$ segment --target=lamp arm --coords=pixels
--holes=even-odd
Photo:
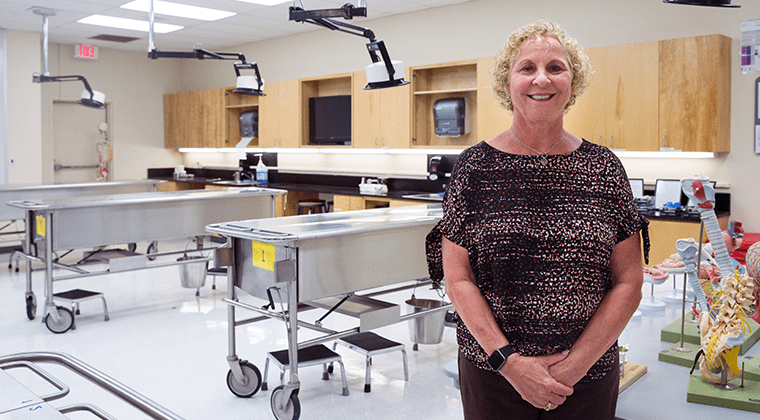
[[[91,97],[94,95],[93,91],[87,81],[83,76],[79,75],[54,76],[38,75],[33,75],[33,83],[58,82],[77,81],[81,81],[84,85],[85,89],[89,92]]]
[[[239,53],[214,52],[203,49],[195,49],[191,52],[162,51],[155,49],[148,52],[148,57],[151,59],[166,58],[184,58],[204,60],[208,55],[208,57],[221,60],[239,60],[245,62],[245,54]]]
[[[348,3],[339,8],[329,9],[305,10],[299,7],[293,6],[289,7],[289,20],[293,20],[298,22],[302,22],[326,18],[333,18],[337,17],[349,20],[355,17],[367,17],[367,10],[366,6],[362,7],[356,7],[349,3]]]

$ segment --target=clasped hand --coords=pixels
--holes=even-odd
[[[569,352],[563,352],[551,355],[532,357],[517,355],[511,357],[500,372],[512,385],[525,401],[537,408],[545,408],[549,402],[551,407],[555,408],[563,403],[574,392],[572,387],[578,379],[569,378],[568,372],[555,365],[566,359]]]

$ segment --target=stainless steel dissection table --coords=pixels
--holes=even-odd
[[[202,244],[206,225],[230,220],[273,217],[275,197],[287,191],[254,187],[205,190],[192,190],[64,198],[36,201],[12,201],[7,205],[25,210],[26,229],[25,250],[32,249],[32,244],[44,251],[40,257],[25,251],[23,258],[45,264],[45,323],[51,331],[58,333],[67,331],[73,324],[73,314],[66,308],[55,306],[52,286],[55,281],[170,265],[188,264],[209,261],[210,257],[182,258],[166,262],[155,258],[179,253],[196,255],[216,247],[203,248]],[[198,249],[165,253],[137,254],[112,260],[106,270],[86,271],[79,267],[53,262],[53,252],[128,243],[162,241],[183,238],[198,238]],[[36,311],[36,300],[33,293],[30,264],[26,264],[27,284],[26,298],[28,319],[33,319]],[[71,274],[53,276],[54,267],[66,270]]]
[[[228,222],[209,225],[206,232],[227,235],[230,259],[228,263],[228,297],[224,300],[228,305],[228,361],[230,368],[227,378],[228,388],[238,397],[249,397],[257,392],[261,384],[261,374],[256,366],[236,357],[235,328],[258,320],[272,318],[284,320],[288,334],[289,382],[272,390],[271,398],[272,411],[277,419],[297,419],[300,414],[298,367],[298,350],[357,333],[449,309],[451,304],[401,316],[399,306],[372,298],[377,295],[403,289],[402,283],[429,281],[425,255],[425,237],[442,216],[441,204],[414,206],[295,216],[279,218]],[[298,310],[315,307],[338,311],[353,308],[359,319],[359,326],[341,332],[323,328],[320,321],[309,323],[298,319]],[[270,303],[263,308],[241,302],[238,297],[238,289]],[[298,343],[298,328],[306,328],[319,332],[320,337]],[[235,317],[235,308],[251,310],[264,316],[238,321]],[[276,309],[276,299],[283,310]]]

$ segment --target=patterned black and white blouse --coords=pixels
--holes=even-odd
[[[488,303],[506,337],[518,352],[525,356],[548,355],[569,349],[578,338],[612,285],[610,258],[614,245],[642,230],[645,256],[649,249],[648,220],[636,212],[627,176],[619,159],[609,149],[584,141],[579,148],[567,154],[547,156],[548,164],[542,167],[538,156],[517,155],[504,152],[482,142],[462,152],[458,160],[443,202],[444,216],[427,237],[428,268],[434,282],[443,278],[440,247],[441,235],[467,249],[477,285]],[[488,370],[487,355],[462,322],[458,320],[457,337],[461,352],[477,366]],[[597,362],[588,372],[584,381],[601,377],[614,364],[617,342]]]

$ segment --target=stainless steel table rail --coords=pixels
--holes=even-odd
[[[283,320],[287,328],[290,375],[288,383],[273,389],[271,396],[271,406],[276,419],[296,420],[300,414],[297,349],[319,344],[366,330],[405,321],[449,309],[450,304],[401,316],[399,306],[373,299],[377,295],[414,286],[416,282],[429,281],[425,253],[425,237],[442,216],[441,204],[425,205],[294,216],[281,218],[227,222],[208,225],[207,232],[228,236],[227,247],[231,248],[227,270],[229,295],[224,300],[228,305],[228,365],[227,386],[238,397],[250,397],[258,391],[262,382],[258,367],[237,357],[235,328],[262,319],[273,318]],[[362,316],[371,312],[378,314],[359,319],[359,327],[336,331],[322,327],[321,322],[309,323],[297,320],[299,309],[319,307],[328,308],[328,314],[340,305],[354,305]],[[238,289],[270,302],[263,309],[238,301]],[[323,334],[319,337],[298,343],[298,327],[305,327]],[[236,320],[235,308],[250,310],[262,316],[254,319]],[[278,302],[282,310],[275,307]]]
[[[93,272],[54,262],[53,252],[129,243],[152,242],[185,238],[202,238],[206,235],[205,225],[243,218],[265,218],[274,216],[275,197],[287,192],[283,190],[251,187],[205,190],[193,190],[62,198],[38,201],[12,201],[7,205],[24,210],[26,223],[25,251],[35,248],[43,250],[41,257],[25,252],[22,258],[43,263],[45,268],[45,322],[53,332],[65,332],[73,323],[73,317],[69,322],[67,309],[55,306],[53,298],[53,281],[132,270],[209,261],[210,257],[192,260],[173,261],[169,263],[149,262],[158,257],[178,253],[150,254],[151,258],[142,254],[116,259],[107,269]],[[28,319],[33,319],[36,311],[36,299],[32,290],[31,264],[26,264],[27,285],[26,298]],[[197,249],[186,251],[190,255],[215,249],[217,247],[204,248],[200,240]],[[75,272],[69,275],[53,275],[54,267]]]
[[[53,352],[29,352],[0,356],[0,389],[4,390],[0,398],[0,419],[68,419],[62,414],[79,411],[86,411],[104,420],[115,419],[111,415],[89,402],[54,408],[49,402],[63,398],[70,392],[69,387],[39,367],[36,363],[48,363],[63,366],[83,378],[116,396],[150,418],[157,420],[183,420],[181,417],[138,393],[132,389],[68,354]],[[47,395],[39,396],[5,372],[14,368],[27,368],[58,390]]]
[[[59,198],[131,193],[150,192],[156,191],[156,186],[166,181],[152,180],[132,180],[128,181],[100,182],[65,184],[41,185],[8,185],[0,186],[0,220],[9,223],[0,229],[0,244],[24,242],[23,230],[4,231],[16,221],[25,219],[25,211],[19,207],[6,206],[5,204],[11,201],[46,200]]]

